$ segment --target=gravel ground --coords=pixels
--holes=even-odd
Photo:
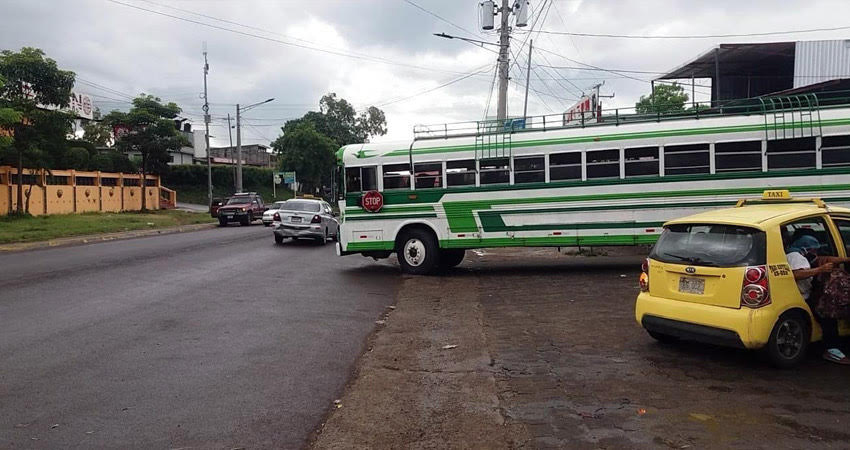
[[[848,380],[850,368],[830,364],[817,358],[817,348],[800,368],[786,372],[771,368],[754,353],[689,343],[666,345],[655,343],[635,322],[633,309],[640,256],[634,251],[609,251],[607,256],[587,257],[565,256],[552,249],[469,252],[467,260],[454,272],[438,277],[404,277],[396,302],[371,337],[342,398],[310,441],[314,448],[730,448],[850,448],[850,416]]]

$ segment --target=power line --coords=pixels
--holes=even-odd
[[[819,28],[798,30],[780,31],[750,33],[734,34],[717,34],[695,35],[638,35],[620,34],[598,33],[569,32],[553,31],[538,31],[546,34],[576,36],[583,37],[606,38],[639,39],[704,39],[727,38],[750,37],[795,34],[845,30],[850,29],[850,26],[839,26],[841,27]]]
[[[476,37],[480,36],[471,31],[446,19],[435,13],[421,6],[410,0],[404,0],[405,2],[422,11],[460,30],[465,32],[471,36]]]
[[[289,46],[316,51],[343,57],[360,60],[367,60],[384,64],[420,70],[458,74],[463,74],[463,72],[439,69],[397,62],[386,58],[357,54],[350,52],[346,53],[339,51],[330,50],[318,47],[290,42],[270,37],[246,32],[216,25],[205,22],[150,9],[116,0],[106,0],[112,3],[142,11],[187,22],[244,36],[263,40]]]
[[[375,105],[377,107],[382,107],[419,96],[428,93],[435,91],[466,79],[478,74],[483,73],[490,70],[481,70],[490,65],[489,64],[480,67],[474,71],[466,74],[462,76],[441,84],[433,88],[427,89],[411,95],[391,100]]]

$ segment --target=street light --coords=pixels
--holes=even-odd
[[[243,187],[242,182],[242,161],[241,138],[241,126],[240,115],[242,111],[246,111],[253,108],[272,101],[275,99],[270,97],[269,99],[243,107],[238,104],[236,106],[236,119],[237,141],[237,163],[236,186],[236,192],[242,192]]]

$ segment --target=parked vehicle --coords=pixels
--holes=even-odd
[[[286,202],[282,201],[279,201],[274,203],[264,212],[262,217],[262,221],[265,226],[271,226],[274,221],[274,213],[278,212],[281,208],[281,206]]]
[[[224,205],[218,207],[218,216],[220,225],[225,226],[230,222],[238,222],[244,226],[249,225],[255,220],[261,218],[266,209],[262,198],[259,194],[252,192],[246,193],[237,193],[227,199]]]
[[[335,214],[329,204],[319,199],[300,198],[288,200],[281,205],[281,209],[273,214],[275,243],[281,244],[285,238],[297,239],[302,238],[312,238],[324,245],[329,239],[339,240],[339,224]]]
[[[762,201],[741,200],[737,207],[706,212],[667,222],[660,237],[643,266],[640,282],[641,290],[635,305],[636,320],[658,341],[686,339],[733,347],[763,350],[773,364],[779,367],[791,367],[803,360],[809,343],[822,339],[822,330],[799,289],[786,255],[788,246],[802,235],[811,235],[821,243],[820,256],[847,257],[850,235],[850,209],[828,206],[819,199],[792,199],[788,191],[766,191]]]
[[[218,210],[225,202],[225,200],[220,198],[213,198],[210,206],[209,210],[211,217],[216,218],[218,217]]]

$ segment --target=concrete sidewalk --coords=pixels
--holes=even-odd
[[[147,229],[110,233],[77,236],[41,241],[20,243],[0,244],[0,253],[5,252],[14,252],[45,248],[64,246],[81,245],[90,243],[120,240],[149,236],[188,232],[213,228],[219,225],[216,223],[210,223],[206,224],[200,224],[184,225],[173,227],[154,229]]]

